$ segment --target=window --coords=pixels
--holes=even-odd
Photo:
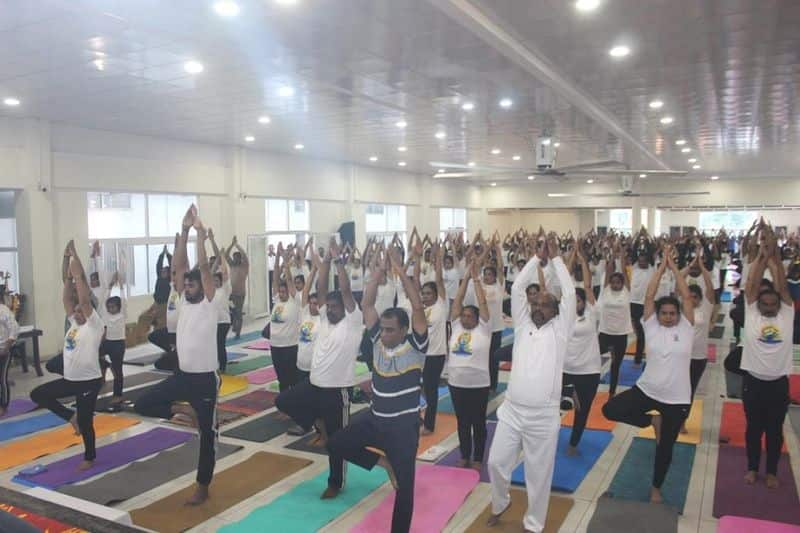
[[[179,231],[184,213],[192,203],[198,203],[195,195],[180,195],[89,192],[87,196],[88,230],[90,241],[100,240],[102,249],[103,269],[107,272],[116,272],[124,262],[126,278],[127,292],[131,297],[153,293],[157,279],[156,262],[164,246],[172,253],[175,232]],[[196,246],[192,232],[186,247],[190,264],[196,263]]]
[[[440,238],[444,239],[448,234],[459,233],[463,235],[466,240],[467,238],[467,232],[466,221],[467,217],[465,208],[439,208],[440,228]]]
[[[14,207],[15,203],[15,195],[13,191],[0,191],[0,271],[3,277],[0,280],[0,285],[6,285],[8,291],[19,291],[19,275],[17,241],[17,231]]]
[[[705,212],[699,212],[699,230],[710,234],[716,233],[723,228],[727,231],[747,231],[750,227],[752,223],[758,216],[758,212],[744,211],[707,211]]]
[[[662,211],[659,209],[655,209],[654,222],[655,227],[651,233],[656,236],[660,236],[664,233],[661,227],[661,219]]]
[[[267,234],[268,244],[276,248],[280,241],[285,245],[293,243],[304,245],[309,237],[310,223],[310,213],[308,201],[295,199],[266,199],[265,204],[265,230]]]
[[[630,234],[632,229],[632,209],[611,209],[609,212],[609,227],[619,233]]]
[[[406,206],[400,205],[368,204],[366,207],[366,216],[365,224],[367,237],[375,237],[384,240],[384,242],[389,242],[396,232],[405,243],[406,237]]]

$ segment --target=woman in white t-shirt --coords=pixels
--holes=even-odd
[[[647,340],[647,365],[635,386],[613,397],[603,407],[603,415],[610,420],[624,423],[643,428],[652,425],[655,433],[656,447],[654,470],[650,498],[651,503],[662,503],[661,488],[671,462],[673,448],[682,424],[688,416],[691,399],[689,372],[694,331],[694,305],[685,279],[678,271],[668,246],[664,251],[665,258],[650,281],[646,292],[644,316],[642,320]],[[663,297],[656,301],[655,297],[660,279],[667,267],[675,274],[677,291],[683,301],[683,307],[675,297]],[[658,410],[658,414],[647,414]]]
[[[460,454],[459,466],[472,466],[479,470],[483,461],[486,437],[486,413],[489,395],[490,378],[489,365],[491,338],[491,330],[490,313],[481,281],[478,260],[474,260],[462,281],[451,311],[452,332],[449,346],[448,367],[448,384],[457,420]],[[476,294],[478,306],[462,306],[470,277]]]
[[[573,250],[568,269],[572,271],[576,256],[582,269],[584,288],[576,288],[576,322],[572,335],[569,340],[564,360],[562,386],[565,389],[561,395],[571,395],[576,398],[574,418],[567,455],[577,455],[577,447],[584,431],[592,404],[598,388],[600,379],[601,361],[597,330],[597,321],[590,269],[578,246]]]
[[[125,277],[115,273],[110,283],[109,290],[119,282],[119,296],[110,296],[108,292],[104,294],[102,299],[98,304],[98,311],[105,325],[105,335],[100,347],[101,367],[104,373],[104,379],[106,369],[110,367],[113,375],[113,394],[107,410],[111,412],[118,412],[122,409],[124,381],[123,374],[123,363],[126,346],[126,331],[125,327],[126,319],[126,301],[121,279]],[[105,359],[105,355],[110,359],[110,365]]]
[[[271,356],[279,384],[280,393],[296,384],[298,380],[297,367],[299,330],[300,326],[299,318],[300,310],[296,288],[292,281],[288,258],[283,256],[282,243],[279,243],[275,269],[273,273],[273,287],[274,303],[270,317],[269,334],[271,349]]]
[[[303,288],[301,299],[301,309],[299,315],[298,350],[297,361],[297,383],[309,379],[314,347],[318,333],[320,320],[319,311],[318,298],[316,293],[311,293],[312,284],[308,283]],[[312,278],[318,273],[318,266],[314,264],[310,274]]]
[[[350,282],[351,290],[354,298],[359,305],[360,305],[363,294],[365,274],[358,248],[356,247],[352,255],[350,255],[346,269]]]
[[[613,397],[616,392],[621,364],[625,354],[628,336],[632,331],[630,304],[630,281],[625,273],[626,263],[625,254],[617,250],[617,254],[621,259],[621,272],[614,272],[615,262],[612,255],[606,262],[605,283],[597,303],[597,312],[599,316],[599,344],[600,354],[610,352],[611,359],[609,396]]]

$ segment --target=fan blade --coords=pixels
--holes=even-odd
[[[432,161],[428,164],[435,168],[448,168],[470,170],[482,170],[504,172],[510,172],[517,171],[519,170],[512,167],[484,166],[471,166],[466,164]]]
[[[708,195],[712,194],[708,191],[704,191],[700,192],[685,192],[663,193],[641,193],[640,196],[657,197],[665,197],[688,196],[695,196]]]
[[[613,165],[625,167],[624,163],[616,160],[595,160],[593,161],[588,161],[571,165],[555,168],[553,170],[561,172],[570,172],[576,170],[588,168],[615,166]]]
[[[434,179],[451,178],[478,177],[479,175],[468,172],[446,172],[444,173],[436,173],[432,176]]]
[[[706,191],[702,192],[686,192],[664,193],[638,193],[628,192],[606,193],[548,193],[547,196],[552,198],[565,197],[666,197],[689,196],[709,195],[711,192]]]
[[[584,175],[633,175],[646,174],[649,176],[685,176],[689,171],[648,170],[609,169],[579,169],[566,171],[567,174]],[[565,169],[557,169],[562,171]]]

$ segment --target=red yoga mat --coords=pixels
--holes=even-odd
[[[800,374],[793,374],[789,376],[790,396],[792,403],[796,404],[800,404]]]
[[[68,525],[63,523],[31,512],[16,506],[0,503],[0,512],[7,512],[41,530],[50,533],[90,533],[83,529]]]
[[[746,448],[745,437],[746,420],[742,403],[734,402],[724,402],[723,406],[719,436],[720,442],[729,446]],[[765,450],[765,438],[762,436],[762,450]],[[786,452],[786,444],[784,444],[781,452]]]
[[[266,410],[274,406],[275,399],[279,393],[263,390],[257,390],[219,404],[219,409],[241,413],[248,415],[252,415]]]

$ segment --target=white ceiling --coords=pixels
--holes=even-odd
[[[428,160],[519,167],[521,179],[532,162],[531,141],[546,129],[560,142],[559,165],[587,159],[617,158],[635,167],[688,169],[687,157],[697,157],[703,169],[690,173],[692,178],[793,176],[799,162],[800,2],[793,0],[602,0],[596,12],[580,13],[566,0],[298,0],[295,6],[281,6],[274,0],[236,0],[242,11],[234,18],[221,18],[212,9],[213,0],[0,0],[0,99],[15,96],[22,104],[14,109],[0,104],[0,115],[39,117],[92,128],[293,153],[295,143],[303,143],[307,155],[394,168],[403,159],[407,170],[429,173]],[[553,72],[548,79],[512,52],[516,44]],[[629,45],[633,53],[622,59],[610,58],[607,50],[619,42]],[[183,69],[188,60],[201,61],[205,71],[192,76]],[[683,154],[673,141],[684,137],[692,154]],[[501,109],[497,102],[505,96],[514,100],[511,109]],[[657,112],[647,106],[655,98],[665,102]],[[675,118],[668,128],[658,122],[664,114]],[[280,96],[281,87],[293,87],[294,95]],[[257,123],[262,114],[272,118],[268,126]],[[474,102],[474,111],[462,111],[462,103]],[[436,131],[446,131],[446,139],[435,139]]]

